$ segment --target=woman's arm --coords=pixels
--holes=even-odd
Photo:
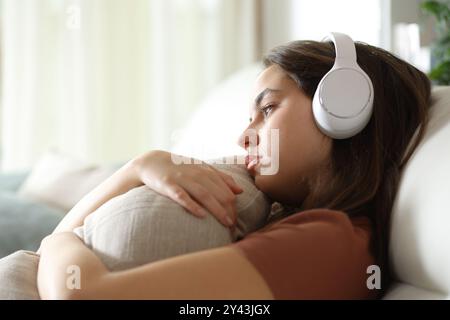
[[[92,251],[88,249],[78,237],[72,232],[58,232],[50,235],[43,239],[40,248],[40,259],[38,268],[37,281],[38,288],[41,299],[66,299],[74,295],[78,291],[77,287],[84,291],[99,280],[102,276],[106,275],[108,271],[101,261],[95,255]]]
[[[235,194],[243,192],[230,175],[221,172],[211,166],[205,165],[175,164],[172,160],[174,154],[160,150],[152,150],[131,160],[84,197],[71,209],[52,233],[68,232],[82,225],[86,217],[107,201],[134,188],[145,184],[155,191],[172,199],[194,215],[199,217],[203,217],[208,214],[207,209],[225,226],[232,226],[236,221]]]
[[[135,160],[131,160],[119,169],[85,196],[68,212],[52,233],[67,232],[72,231],[83,224],[86,217],[93,212],[103,204],[109,200],[130,190],[133,188],[143,185],[139,177],[136,169]]]
[[[273,299],[273,294],[263,278],[255,268],[237,249],[227,246],[178,256],[144,265],[140,267],[118,272],[109,272],[103,264],[82,242],[77,236],[71,233],[62,233],[47,237],[42,244],[42,251],[38,274],[38,287],[42,299]],[[67,273],[75,265],[80,272],[80,289],[70,289],[66,281],[75,275]]]

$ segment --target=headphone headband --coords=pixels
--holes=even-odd
[[[331,40],[334,44],[336,55],[336,60],[342,61],[340,60],[355,62],[352,64],[356,64],[356,51],[354,43],[352,39],[348,35],[341,33],[334,32],[330,32],[322,41],[324,41],[328,39]]]

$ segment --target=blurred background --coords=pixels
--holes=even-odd
[[[431,67],[430,48],[436,38],[433,19],[423,13],[418,0],[124,0],[0,0],[0,57],[1,61],[0,124],[0,171],[5,172],[27,171],[52,150],[86,162],[100,164],[121,163],[150,149],[172,150],[204,158],[240,151],[234,144],[238,134],[247,125],[252,83],[260,70],[260,57],[274,46],[298,39],[322,40],[328,31],[347,32],[353,39],[388,49],[428,73]]]
[[[42,239],[52,231],[67,212],[88,193],[130,159],[148,150],[161,149],[204,160],[245,153],[235,142],[248,123],[250,102],[256,96],[252,85],[262,69],[261,58],[273,47],[295,40],[322,40],[329,31],[348,33],[354,40],[365,42],[388,50],[433,76],[441,84],[450,85],[450,0],[429,1],[409,0],[105,0],[0,0],[0,258],[20,249],[37,250]]]

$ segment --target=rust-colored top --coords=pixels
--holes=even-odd
[[[314,209],[295,213],[253,233],[249,234],[243,239],[231,245],[244,255],[256,268],[265,280],[276,299],[372,299],[377,297],[378,293],[376,289],[368,290],[367,279],[373,274],[366,269],[371,265],[375,265],[375,261],[369,249],[369,241],[371,237],[371,224],[368,218],[362,217],[350,219],[344,212],[326,209]]]

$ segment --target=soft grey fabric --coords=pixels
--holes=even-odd
[[[43,238],[52,232],[64,215],[64,212],[20,197],[15,194],[4,192],[0,192],[0,258],[8,255],[18,250],[28,250],[33,251],[37,250]]]
[[[24,250],[19,250],[1,259],[0,260],[0,300],[36,300],[40,299],[37,287],[37,273],[39,257],[36,253]]]
[[[195,217],[174,201],[153,191],[145,186],[136,188],[107,202],[86,218],[84,225],[73,231],[97,254],[110,270],[122,270],[165,258],[196,251],[227,245],[264,226],[271,209],[271,204],[269,200],[254,184],[253,178],[249,175],[244,165],[219,165],[210,163],[218,169],[231,175],[245,191],[237,196],[236,204],[238,215],[236,231],[232,233],[211,214],[203,219]]]

